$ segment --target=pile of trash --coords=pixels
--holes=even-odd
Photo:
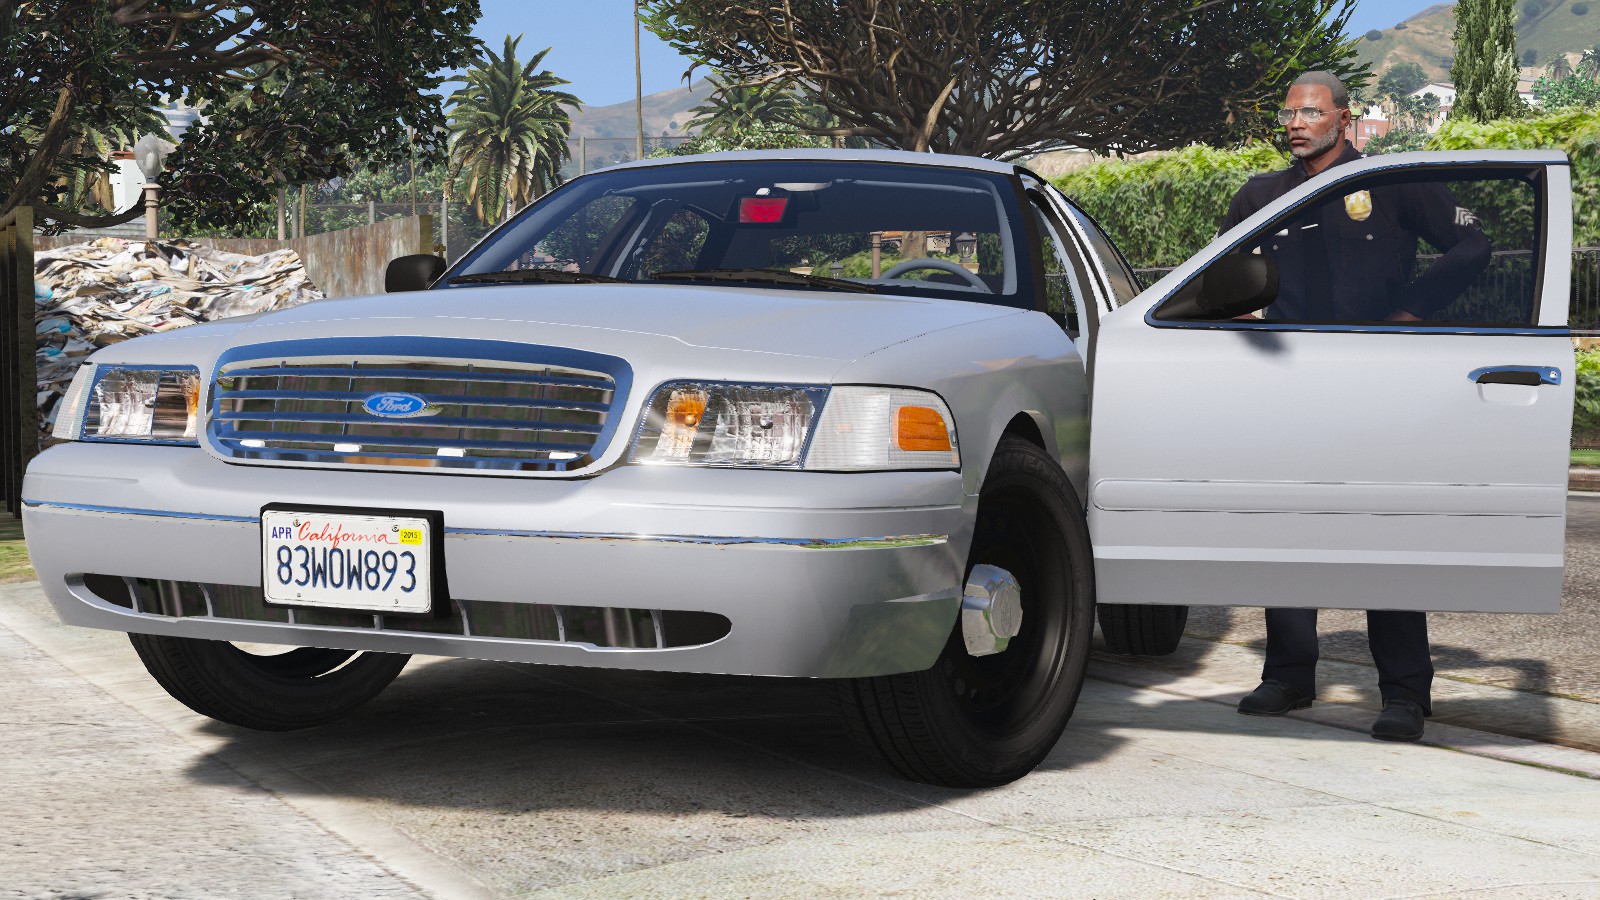
[[[100,238],[88,242],[35,253],[35,308],[38,402],[42,430],[51,429],[57,407],[83,357],[101,347],[133,337],[216,319],[281,309],[322,298],[323,294],[309,280],[299,256],[292,250],[277,250],[261,256],[248,256],[199,246],[184,240],[168,242]]]

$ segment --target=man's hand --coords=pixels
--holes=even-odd
[[[1386,321],[1393,321],[1406,322],[1421,321],[1420,317],[1413,314],[1402,309],[1397,309],[1386,317]]]

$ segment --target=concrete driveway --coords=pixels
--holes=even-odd
[[[1344,722],[1338,705],[1314,708],[1325,720],[1241,718],[1228,706],[1237,686],[1097,662],[1100,674],[1145,686],[1091,680],[1067,734],[1042,768],[1019,783],[989,791],[951,791],[902,782],[849,744],[818,685],[800,682],[602,672],[421,658],[383,696],[344,723],[292,734],[257,734],[201,719],[165,696],[145,674],[122,635],[59,626],[35,585],[0,586],[0,691],[4,692],[0,789],[8,827],[0,845],[0,896],[67,897],[1171,897],[1600,897],[1600,781],[1567,772],[1600,773],[1600,755],[1437,726],[1434,737],[1465,750],[1380,743],[1338,725],[1362,726],[1370,711]]]

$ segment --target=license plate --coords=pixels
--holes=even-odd
[[[433,525],[429,518],[294,510],[270,509],[262,511],[263,579],[265,598],[271,604],[416,615],[432,611]]]

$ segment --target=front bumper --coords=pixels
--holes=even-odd
[[[954,627],[977,498],[962,495],[959,472],[841,474],[623,466],[586,479],[508,479],[436,474],[232,466],[195,448],[74,443],[51,448],[31,462],[24,485],[24,516],[29,552],[47,595],[65,623],[90,627],[176,636],[585,666],[776,676],[853,677],[919,670],[932,664]],[[287,624],[204,616],[178,618],[136,612],[108,602],[84,586],[84,574],[229,585],[260,585],[259,511],[267,502],[438,510],[445,517],[444,562],[453,600],[711,612],[732,622],[727,636],[700,646],[634,649],[584,643]]]

